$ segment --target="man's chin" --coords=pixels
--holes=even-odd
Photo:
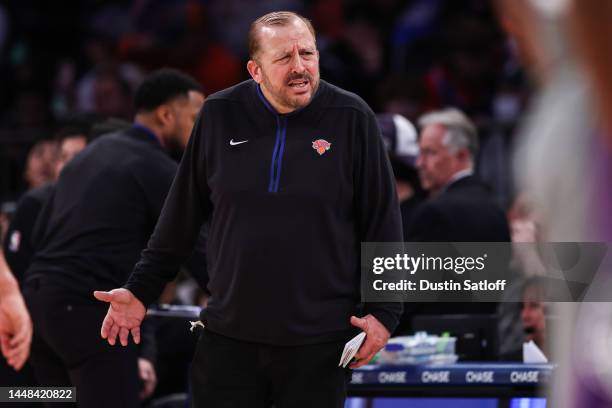
[[[309,104],[312,99],[313,94],[312,91],[308,91],[308,92],[291,95],[293,96],[290,99],[296,107],[303,107]]]

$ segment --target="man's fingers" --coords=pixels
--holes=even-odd
[[[29,349],[26,344],[20,347],[15,349],[10,350],[7,359],[9,363],[15,370],[19,370],[24,364],[27,359],[29,353]]]
[[[23,342],[16,347],[3,347],[3,353],[6,359],[8,364],[16,370],[20,370],[25,363],[29,354],[29,342]]]
[[[373,342],[366,337],[366,339],[358,351],[355,356],[357,359],[361,359],[371,354],[376,354],[377,350]]]
[[[129,331],[127,328],[123,327],[121,327],[119,331],[119,337],[121,345],[125,347],[126,346],[128,345],[128,341]]]
[[[131,333],[135,344],[139,344],[140,342],[140,327],[138,326],[131,329]]]
[[[374,357],[376,353],[372,353],[361,359],[361,358],[356,361],[351,363],[349,366],[350,369],[358,368],[365,365]]]
[[[108,312],[103,322],[101,328],[101,337],[105,339],[107,339],[109,335],[111,327],[114,325],[114,320],[110,315]]]
[[[27,359],[27,355],[25,354],[23,354],[10,361],[12,362],[9,364],[17,371],[19,371],[24,365]]]
[[[31,331],[31,324],[29,320],[27,320],[21,324],[19,330],[13,338],[9,342],[10,347],[16,347],[23,343],[29,344],[31,337],[32,332]]]
[[[94,291],[94,297],[98,300],[106,302],[110,302],[113,300],[113,296],[110,292],[102,291]]]
[[[10,339],[8,335],[4,334],[0,334],[0,348],[2,351],[3,355],[7,356],[6,355],[6,354],[10,348]]]
[[[113,324],[110,329],[109,331],[107,340],[110,345],[114,346],[116,342],[116,338],[118,334],[119,330],[119,326],[117,324]]]
[[[350,321],[351,324],[359,328],[367,333],[368,327],[368,323],[366,319],[355,317],[357,316],[351,316]]]
[[[17,360],[12,364],[13,368],[17,371],[21,370],[25,364],[25,363],[27,360],[28,359],[24,357],[26,356],[23,356]]]

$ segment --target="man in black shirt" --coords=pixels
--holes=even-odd
[[[136,116],[132,127],[101,137],[92,143],[63,168],[50,201],[43,210],[46,224],[38,249],[25,277],[24,292],[35,325],[35,337],[32,349],[32,362],[41,386],[73,385],[77,387],[79,405],[89,407],[139,407],[139,392],[136,348],[118,349],[110,348],[100,339],[98,321],[104,317],[105,307],[91,297],[92,290],[102,287],[110,289],[125,281],[155,225],[176,170],[176,162],[169,157],[167,150],[185,145],[204,99],[199,85],[191,78],[174,70],[160,70],[147,78],[135,93]],[[62,384],[57,383],[58,378],[64,379]]]
[[[252,23],[249,38],[251,60],[246,64],[252,79],[210,96],[205,104],[152,237],[125,288],[95,292],[97,299],[112,303],[102,325],[102,336],[114,345],[118,336],[122,345],[127,345],[129,333],[138,343],[145,310],[175,273],[176,265],[184,260],[193,246],[202,222],[212,216],[207,246],[210,300],[201,317],[206,326],[194,357],[192,377],[195,406],[226,407],[263,406],[271,400],[278,407],[343,407],[348,370],[338,366],[344,344],[359,328],[368,334],[351,367],[365,365],[384,344],[397,324],[402,304],[380,303],[360,304],[360,242],[402,241],[402,231],[395,185],[374,113],[360,97],[320,80],[314,30],[307,19],[290,12],[273,12]]]
[[[86,146],[90,138],[90,134],[95,118],[91,116],[80,116],[72,119],[57,132],[56,139],[58,143],[58,158],[55,164],[55,174],[53,182],[47,183],[29,190],[20,198],[7,230],[7,238],[3,244],[6,261],[17,281],[21,283],[25,272],[31,263],[35,248],[35,239],[33,235],[38,217],[46,201],[51,197],[54,190],[55,181],[59,175],[64,165],[68,162]]]

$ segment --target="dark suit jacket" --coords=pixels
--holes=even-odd
[[[510,236],[508,224],[504,213],[500,207],[495,203],[488,187],[474,176],[469,176],[460,179],[453,183],[437,196],[423,203],[416,212],[411,228],[407,234],[409,241],[424,242],[510,242]]]
[[[409,231],[405,234],[409,241],[416,242],[511,242],[509,228],[504,212],[495,202],[488,186],[473,176],[468,176],[460,179],[450,185],[437,196],[422,203],[415,213]],[[438,303],[406,303],[400,325],[396,331],[396,335],[412,332],[412,317],[419,314],[487,314],[496,313],[497,303],[447,302]]]

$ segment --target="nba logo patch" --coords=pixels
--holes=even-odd
[[[331,148],[331,143],[330,143],[323,139],[319,139],[312,142],[312,146],[314,150],[316,150],[319,155],[323,155],[325,152]]]
[[[12,252],[18,252],[20,247],[21,240],[21,236],[20,231],[15,231],[10,235],[8,249]]]

